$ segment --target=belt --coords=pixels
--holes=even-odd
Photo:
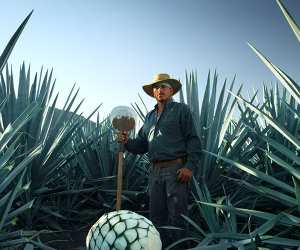
[[[168,167],[173,164],[178,163],[182,163],[184,162],[183,158],[176,158],[178,159],[170,160],[156,160],[152,161],[152,163],[153,167],[160,168],[164,168]]]

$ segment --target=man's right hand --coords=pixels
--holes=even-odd
[[[117,134],[117,139],[118,143],[126,144],[128,140],[128,131],[119,131]]]

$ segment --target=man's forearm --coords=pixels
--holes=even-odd
[[[141,140],[137,139],[128,139],[127,143],[124,145],[126,150],[134,154],[143,154],[147,152],[148,151],[148,147],[147,143]]]

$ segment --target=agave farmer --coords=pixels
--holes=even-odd
[[[156,99],[156,104],[153,109],[147,114],[143,125],[134,139],[128,138],[128,133],[123,131],[118,133],[118,139],[120,143],[124,143],[126,151],[136,154],[143,154],[148,152],[149,158],[151,162],[150,185],[149,191],[150,199],[150,220],[158,227],[164,225],[183,226],[183,218],[179,215],[187,213],[189,188],[189,182],[193,174],[194,169],[198,166],[201,152],[201,143],[196,131],[194,122],[191,111],[186,104],[175,102],[172,97],[176,93],[180,90],[182,85],[178,80],[170,78],[168,74],[163,73],[155,76],[152,82],[143,86],[143,90],[150,96]]]

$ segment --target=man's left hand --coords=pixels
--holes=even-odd
[[[177,180],[182,183],[188,182],[192,176],[193,172],[188,168],[184,168],[186,167],[182,168],[181,168],[177,170]]]

